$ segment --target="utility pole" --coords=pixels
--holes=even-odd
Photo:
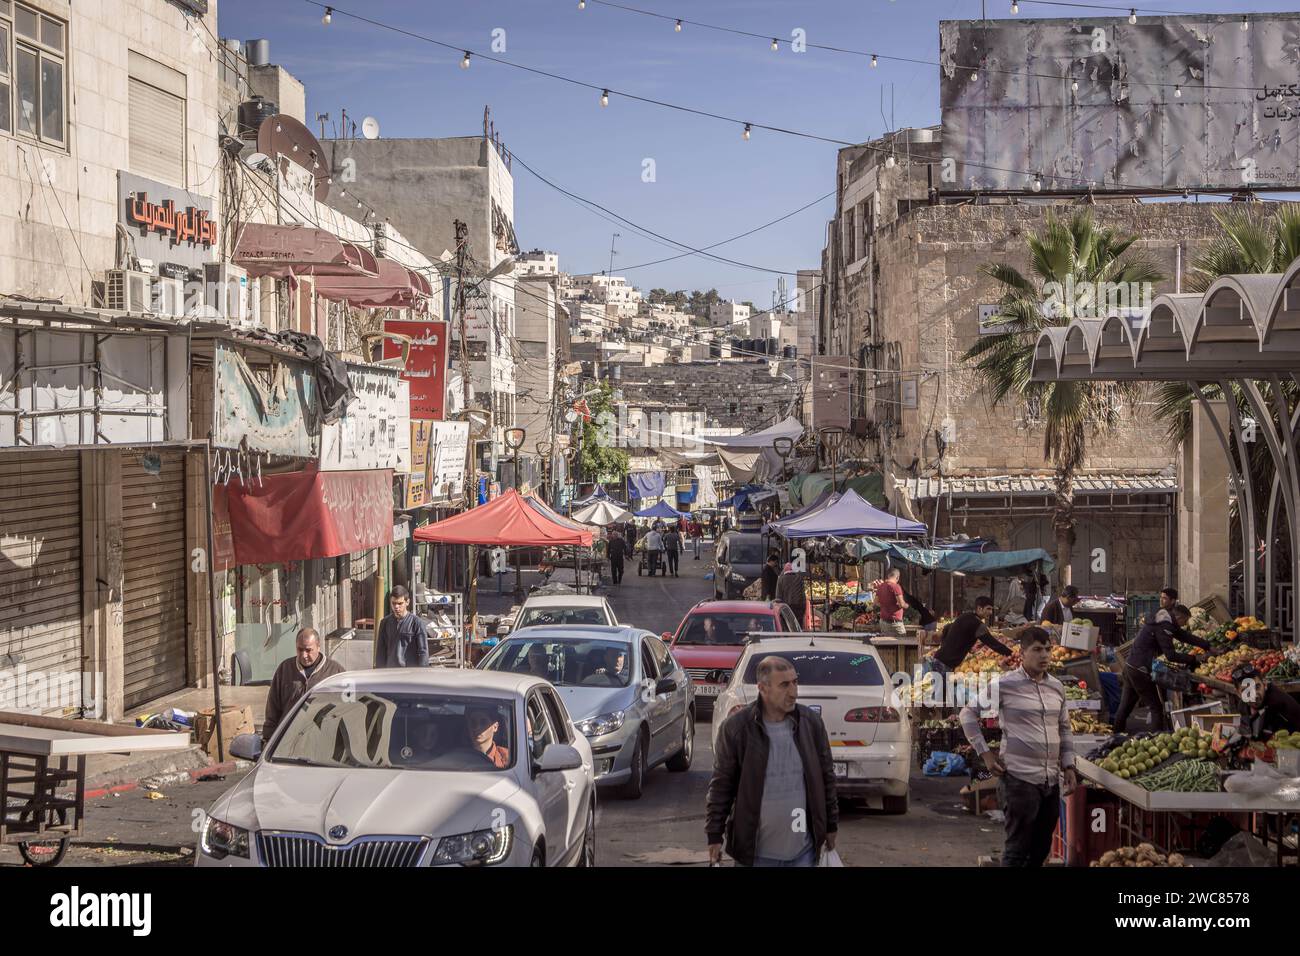
[[[458,332],[463,408],[468,429],[466,452],[464,492],[464,506],[466,510],[473,507],[477,491],[477,477],[475,465],[475,443],[473,437],[473,422],[470,415],[471,389],[467,328],[466,270],[469,253],[469,245],[466,223],[454,219],[456,287],[455,308]],[[477,546],[469,545],[467,579],[468,602],[468,621],[475,627],[477,608]]]
[[[612,234],[609,264],[609,268],[606,274],[608,277],[612,277],[613,261],[616,254],[616,250],[615,246],[617,238],[622,236],[618,233]]]

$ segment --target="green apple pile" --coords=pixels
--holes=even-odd
[[[1269,745],[1275,749],[1300,749],[1300,732],[1294,733],[1284,729],[1276,732],[1269,741]]]
[[[1193,727],[1140,739],[1132,739],[1111,751],[1100,765],[1103,769],[1124,779],[1131,779],[1151,771],[1176,754],[1203,759],[1211,758],[1210,736]]]

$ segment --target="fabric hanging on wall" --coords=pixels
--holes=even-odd
[[[665,475],[661,472],[643,472],[629,475],[629,484],[632,498],[657,499],[662,498],[666,485]]]

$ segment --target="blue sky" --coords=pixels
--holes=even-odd
[[[330,26],[321,25],[321,9],[299,0],[219,0],[220,36],[270,39],[273,62],[285,67],[307,85],[309,128],[316,113],[376,116],[384,136],[453,136],[479,133],[484,105],[488,105],[507,147],[546,178],[653,231],[699,248],[771,221],[835,190],[835,145],[758,130],[745,142],[738,126],[614,97],[604,110],[595,92],[480,60],[461,71],[459,54],[335,14]],[[590,3],[580,12],[576,0],[480,0],[470,3],[388,0],[344,0],[340,8],[471,50],[490,52],[495,29],[504,30],[505,59],[613,89],[845,141],[865,141],[894,125],[919,126],[938,123],[938,67],[882,61],[873,71],[865,59],[817,50],[771,52],[770,42],[686,26],[677,34],[672,23]],[[620,232],[613,269],[641,288],[717,288],[723,296],[769,306],[776,276],[692,255],[642,269],[627,268],[680,252],[600,217],[545,185],[515,164],[515,228],[521,247],[555,250],[565,271],[588,272],[607,269],[612,232]],[[798,27],[809,41],[933,61],[938,57],[938,21],[980,17],[981,0],[628,0],[628,5],[788,40]],[[714,250],[716,254],[770,269],[816,268],[834,201],[830,197],[780,224]],[[1147,0],[1141,10],[1240,13],[1235,3],[1188,0]],[[1069,9],[1021,0],[1021,17],[1069,16]],[[988,17],[1009,18],[1010,0],[986,0]],[[1250,13],[1296,9],[1292,2],[1252,2]],[[655,182],[642,181],[646,159],[654,160]]]

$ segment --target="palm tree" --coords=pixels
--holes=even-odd
[[[1141,255],[1128,253],[1136,238],[1096,227],[1089,212],[1082,210],[1063,221],[1050,213],[1040,234],[1027,239],[1032,274],[1028,277],[1008,263],[989,263],[982,271],[1000,285],[999,314],[991,320],[1003,330],[982,336],[965,354],[989,391],[995,405],[1011,398],[1039,405],[1044,425],[1044,455],[1055,467],[1055,503],[1052,523],[1056,541],[1056,558],[1062,585],[1070,583],[1071,548],[1074,539],[1073,488],[1075,476],[1086,460],[1089,436],[1110,431],[1119,421],[1117,397],[1133,400],[1141,390],[1137,383],[1031,382],[1031,371],[1037,338],[1044,328],[1067,325],[1083,304],[1073,295],[1053,294],[1053,290],[1099,288],[1102,283],[1155,283],[1163,278],[1154,265]]]

